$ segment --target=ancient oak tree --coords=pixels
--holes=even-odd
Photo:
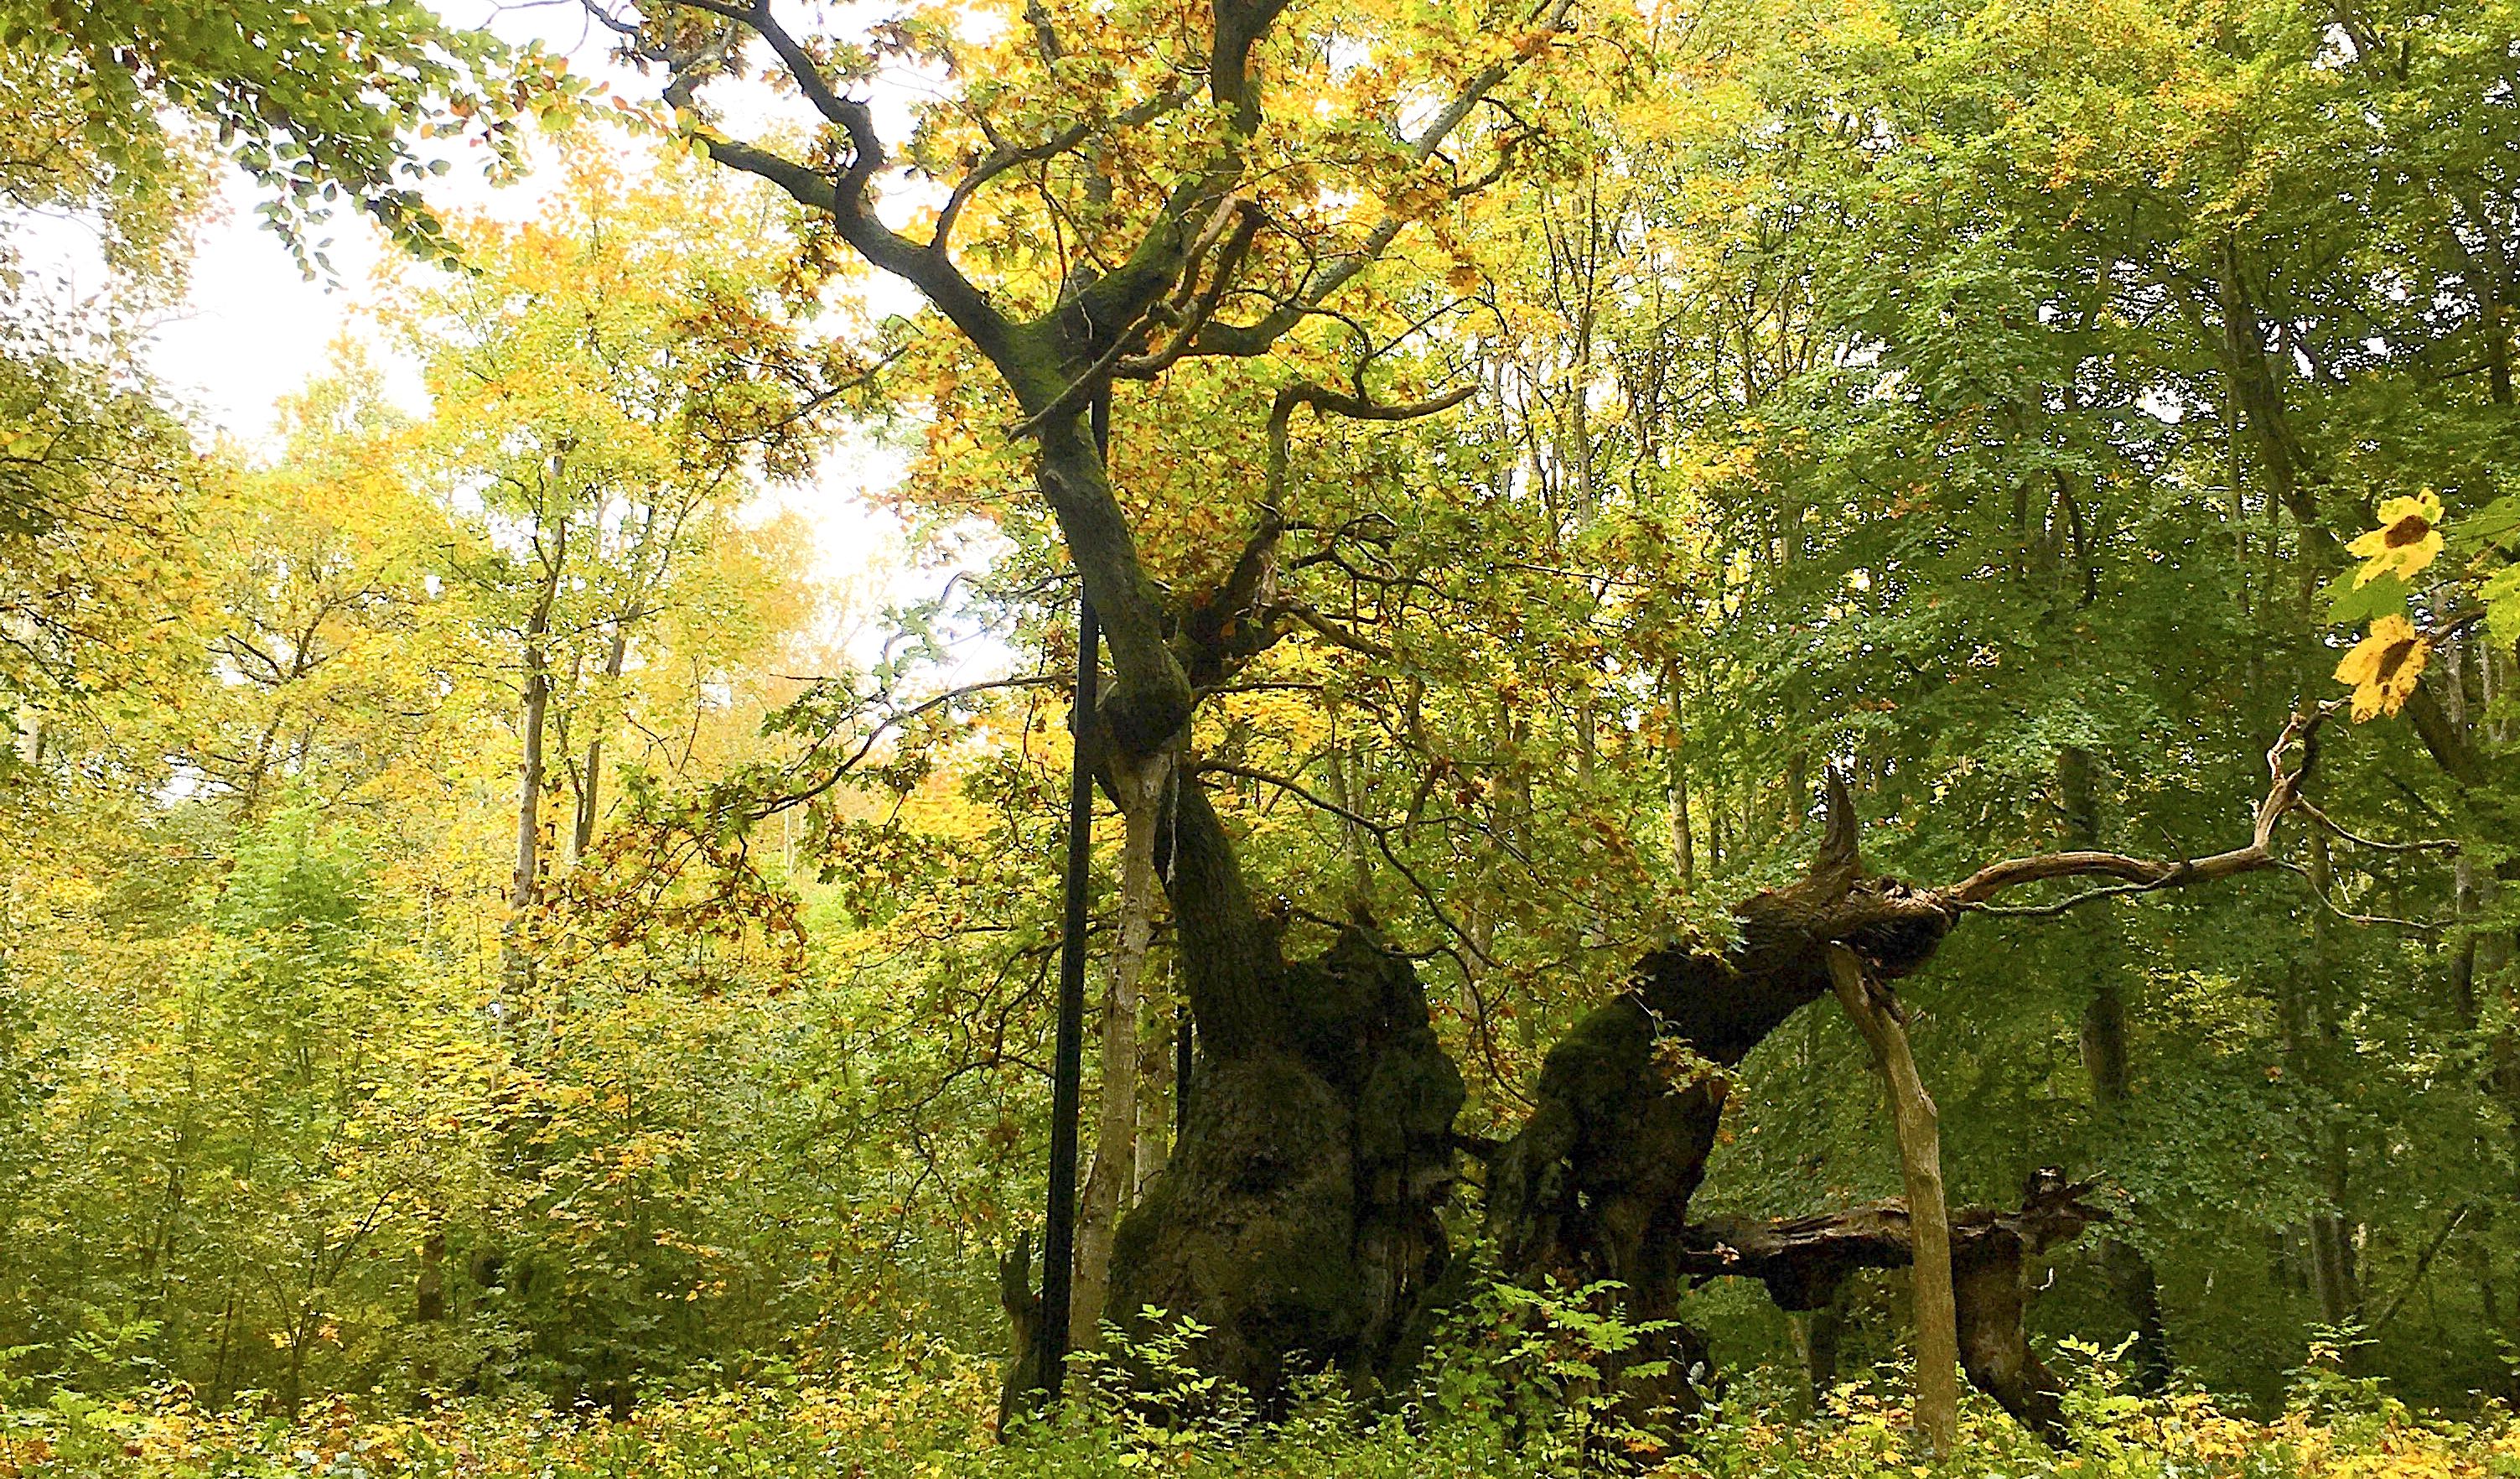
[[[1372,640],[1282,594],[1292,540],[1309,534],[1283,475],[1296,414],[1394,422],[1443,414],[1470,393],[1424,372],[1438,357],[1392,353],[1424,328],[1374,287],[1377,262],[1507,175],[1542,133],[1514,93],[1575,33],[1567,0],[1465,9],[1440,23],[1360,13],[1287,31],[1283,0],[1133,4],[1108,12],[1037,0],[987,14],[914,11],[848,38],[816,29],[817,11],[755,0],[587,0],[625,57],[657,77],[676,130],[716,162],[773,183],[804,212],[809,262],[850,255],[910,285],[986,371],[981,388],[941,373],[933,394],[967,422],[994,407],[1102,621],[1112,671],[1093,719],[1107,790],[1153,845],[1199,1047],[1182,1138],[1112,1239],[1106,1310],[1160,1308],[1210,1326],[1198,1359],[1271,1402],[1302,1364],[1335,1366],[1369,1390],[1408,1368],[1454,1265],[1443,1218],[1466,1149],[1485,1158],[1486,1220],[1509,1277],[1619,1284],[1628,1318],[1665,1322],[1688,1281],[1726,1273],[1760,1277],[1788,1308],[1808,1308],[1850,1270],[1910,1260],[1909,1218],[1897,1205],[1757,1229],[1696,1227],[1688,1214],[1716,1140],[1728,1070],[1794,1012],[1832,994],[1832,960],[1884,983],[1921,969],[1956,923],[2018,885],[2096,876],[2092,899],[2219,879],[2272,866],[2275,825],[2295,812],[2320,710],[2303,714],[2270,754],[2270,786],[2247,845],[2207,859],[2168,861],[2083,850],[2002,862],[1939,888],[1874,875],[1861,864],[1853,806],[1839,789],[1808,875],[1737,905],[1734,935],[1660,949],[1548,1054],[1526,1123],[1501,1143],[1457,1135],[1464,1081],[1435,1030],[1416,968],[1360,917],[1320,956],[1290,960],[1198,778],[1242,774],[1233,757],[1190,753],[1193,712],[1258,653],[1291,639],[1364,650]],[[1196,584],[1159,582],[1086,419],[1110,384],[1239,368],[1268,407],[1262,467],[1214,469],[1218,505],[1251,510],[1230,552]],[[2025,1259],[2099,1215],[2057,1175],[2035,1182],[2019,1213],[1958,1213],[1948,1232],[1959,1359],[1972,1377],[2031,1422],[2054,1423],[2055,1385],[2022,1338]],[[1665,1327],[1603,1378],[1642,1415],[1692,1406],[1703,1347],[1685,1329]],[[743,83],[766,79],[797,115],[743,133],[726,104]],[[888,138],[886,69],[945,80]]]

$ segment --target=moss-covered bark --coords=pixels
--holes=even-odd
[[[1459,1073],[1436,1040],[1413,967],[1360,931],[1348,931],[1319,960],[1270,966],[1282,1001],[1282,1035],[1202,1039],[1182,1143],[1123,1224],[1114,1249],[1111,1311],[1137,1324],[1149,1307],[1213,1327],[1199,1355],[1206,1367],[1247,1388],[1267,1406],[1297,1370],[1334,1366],[1370,1381],[1405,1355],[1409,1331],[1450,1253],[1439,1218],[1456,1171],[1451,1129],[1464,1093]]]

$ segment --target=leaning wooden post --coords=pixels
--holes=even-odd
[[[1826,953],[1834,993],[1867,1041],[1888,1087],[1907,1195],[1912,1254],[1912,1292],[1916,1360],[1914,1417],[1916,1427],[1935,1456],[1948,1455],[1956,1442],[1958,1399],[1957,1316],[1952,1273],[1950,1218],[1941,1171],[1937,1110],[1921,1082],[1893,995],[1868,982],[1862,960],[1847,946],[1831,943]]]

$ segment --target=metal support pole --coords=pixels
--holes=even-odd
[[[1053,1078],[1053,1098],[1041,1309],[1039,1322],[1041,1407],[1046,1412],[1059,1401],[1070,1338],[1069,1320],[1074,1258],[1087,935],[1089,925],[1094,722],[1099,677],[1099,632],[1095,610],[1080,581],[1074,707],[1072,711],[1073,748],[1064,884],[1064,915]],[[1093,429],[1100,452],[1107,458],[1109,395],[1107,385],[1092,401]]]

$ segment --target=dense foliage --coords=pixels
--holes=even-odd
[[[2191,860],[2244,843],[2288,717],[2326,703],[2308,816],[2249,877],[2080,900],[2058,883],[1981,910],[1903,990],[1955,1202],[2008,1206],[2037,1167],[2098,1179],[2113,1219],[2041,1264],[2029,1324],[2040,1346],[2118,1347],[2143,1403],[2086,1382],[2067,1457],[1978,1410],[1952,1473],[2520,1472],[2503,1411],[2520,1398],[2520,575],[2514,302],[2520,279],[2520,6],[1774,0],[1604,9],[1314,2],[1256,45],[1248,116],[1210,73],[1208,6],[1033,2],[825,17],[788,57],[767,7],[591,6],[624,99],[410,6],[0,6],[0,1473],[619,1473],[959,1472],[994,1415],[985,1364],[1009,1353],[998,1260],[1038,1223],[1046,1146],[1077,515],[1034,488],[1026,436],[1058,440],[1057,366],[956,293],[1048,322],[1127,281],[1194,198],[1188,266],[1117,349],[1107,490],[1196,704],[1150,778],[1107,776],[1091,914],[1098,1001],[1100,1250],[1174,1146],[1188,952],[1151,882],[1164,786],[1205,788],[1275,942],[1309,955],[1366,926],[1416,966],[1475,1149],[1526,1122],[1548,1054],[1663,946],[1724,947],[1736,901],[1799,875],[1821,842],[1823,777],[1844,775],[1870,867],[1929,882],[2058,849]],[[375,329],[427,390],[407,407],[354,351],[291,403],[275,446],[247,452],[192,428],[141,367],[135,315],[173,299],[224,148],[310,268],[327,200],[355,202],[417,251],[376,293]],[[1589,1392],[1543,1358],[1512,1368],[1516,1317],[1463,1361],[1512,1394],[1480,1407],[1438,1363],[1411,1419],[1322,1408],[1270,1431],[1156,1430],[1118,1398],[1006,1451],[1009,1468],[1518,1473]],[[1692,1287],[1680,1311],[1743,1396],[1695,1436],[1691,1462],[1737,1475],[1865,1473],[1890,1454],[1907,1276],[1886,1272],[1791,1315],[1740,1279]],[[1701,1209],[1748,1220],[1838,1212],[1902,1188],[1863,1038],[1820,1003],[1732,1065],[1673,1061],[1722,1097]],[[817,571],[801,490],[896,452],[907,569]],[[460,142],[514,164],[536,112],[577,116],[532,148],[538,206],[467,216],[424,198]],[[29,265],[22,235],[48,213],[90,227],[112,288],[82,296]],[[908,117],[875,210],[867,141],[799,76],[825,76]],[[1479,1243],[1486,1173],[1473,1156],[1444,1217],[1460,1246]],[[1235,167],[1223,204],[1166,183]],[[1827,1422],[1777,1412],[1854,1382]]]

